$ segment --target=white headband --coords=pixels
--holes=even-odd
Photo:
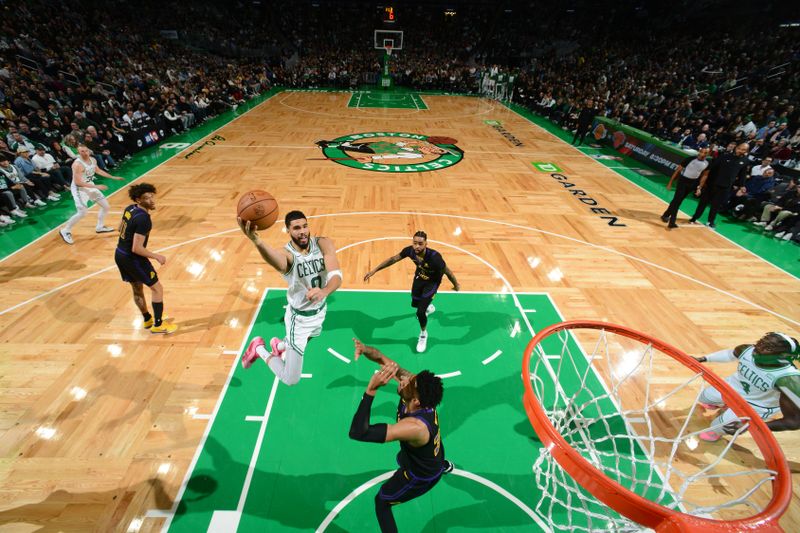
[[[781,337],[788,343],[790,347],[789,351],[790,353],[794,353],[797,349],[797,345],[793,338],[786,334],[779,332],[772,332]]]

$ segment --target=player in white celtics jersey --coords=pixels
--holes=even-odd
[[[107,190],[107,186],[94,183],[95,174],[115,180],[121,181],[125,178],[114,176],[97,167],[96,161],[91,155],[91,151],[86,145],[80,144],[78,148],[79,157],[72,163],[72,171],[73,177],[71,185],[71,189],[77,212],[67,222],[63,228],[59,230],[60,237],[68,244],[73,244],[72,227],[87,214],[89,200],[96,202],[99,206],[98,217],[96,227],[96,233],[107,233],[116,231],[115,228],[104,225],[104,219],[109,209],[109,204],[101,191]]]
[[[301,377],[304,352],[309,339],[320,335],[326,314],[326,298],[341,286],[342,277],[333,241],[325,237],[311,237],[306,215],[299,211],[290,211],[285,217],[285,225],[291,239],[283,249],[271,248],[261,241],[254,227],[238,218],[239,224],[245,234],[255,245],[264,260],[283,275],[288,284],[285,320],[286,333],[283,339],[271,338],[269,352],[263,339],[259,335],[251,341],[242,359],[243,368],[249,368],[258,357],[262,358],[281,381],[288,385],[295,385]]]
[[[800,357],[800,347],[797,340],[783,333],[771,332],[766,334],[753,345],[740,345],[733,349],[722,350],[695,359],[700,362],[726,362],[738,360],[737,372],[726,379],[727,383],[747,401],[761,418],[768,421],[767,426],[773,431],[800,430],[800,371],[792,362]],[[730,409],[725,409],[721,415],[714,419],[710,428],[699,435],[702,440],[714,442],[719,439],[723,433],[733,434],[741,425],[738,416]],[[719,392],[712,387],[708,387],[701,392],[699,402],[707,409],[716,409],[725,408],[724,400]],[[777,412],[782,412],[782,418],[770,420]]]

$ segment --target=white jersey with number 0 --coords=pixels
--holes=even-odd
[[[738,359],[737,373],[729,377],[726,381],[749,403],[765,408],[773,408],[779,405],[780,391],[775,387],[775,382],[784,377],[791,376],[800,376],[800,371],[792,364],[774,368],[767,368],[756,365],[753,359],[754,346],[750,346],[744,350]]]
[[[318,243],[319,238],[310,236],[309,241],[308,254],[302,254],[292,247],[291,241],[286,244],[286,248],[293,256],[293,261],[289,271],[283,275],[288,283],[287,298],[289,305],[293,308],[300,311],[309,311],[321,308],[325,305],[325,300],[313,303],[306,298],[307,291],[312,288],[324,288],[327,283],[327,271],[323,255]]]

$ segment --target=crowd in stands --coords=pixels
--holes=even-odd
[[[568,2],[467,2],[446,16],[438,3],[421,0],[398,7],[398,25],[384,28],[405,30],[402,50],[395,50],[389,63],[396,85],[459,93],[478,93],[486,89],[486,73],[508,72],[514,81],[505,96],[571,130],[589,98],[595,111],[688,149],[711,148],[712,156],[733,142],[749,141],[754,170],[769,156],[776,188],[751,181],[735,198],[747,197],[735,215],[765,223],[764,228],[776,229],[772,214],[795,209],[785,194],[794,190],[785,177],[800,166],[800,53],[798,29],[778,27],[787,6],[770,0],[758,3],[717,0],[658,2],[572,0]],[[70,180],[69,168],[79,142],[91,147],[101,169],[113,168],[139,148],[136,133],[155,126],[167,135],[183,131],[237,105],[271,86],[353,88],[378,82],[383,56],[374,47],[373,30],[380,27],[378,6],[358,1],[306,0],[289,3],[235,1],[231,3],[115,0],[112,10],[96,0],[56,1],[33,0],[20,4],[0,3],[5,11],[0,31],[0,156],[19,173],[22,184],[0,179],[0,225],[32,206],[52,201]],[[776,223],[793,220],[785,212]]]
[[[149,142],[183,131],[242,103],[261,92],[270,85],[267,69],[261,61],[230,61],[215,55],[195,52],[167,40],[151,40],[137,33],[134,26],[123,25],[107,10],[90,11],[72,10],[77,5],[34,1],[19,5],[3,4],[6,11],[14,15],[0,18],[0,53],[3,59],[0,71],[0,174],[0,226],[7,226],[28,215],[28,211],[59,200],[59,193],[68,189],[71,179],[71,164],[77,156],[77,145],[84,144],[91,149],[99,167],[104,170],[113,168]],[[142,132],[158,132],[149,138]],[[89,2],[81,7],[87,9],[94,6]]]

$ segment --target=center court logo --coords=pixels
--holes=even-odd
[[[322,140],[315,142],[321,149],[325,159],[348,167],[377,172],[422,172],[446,169],[458,163],[463,159],[464,153],[457,145],[457,139],[443,136],[429,136],[411,133],[389,132],[368,132],[344,136],[331,140]]]

